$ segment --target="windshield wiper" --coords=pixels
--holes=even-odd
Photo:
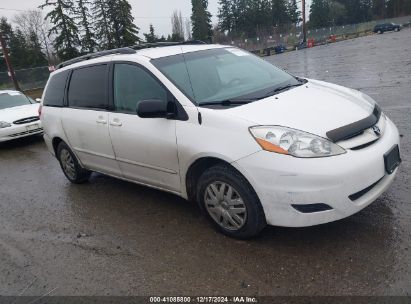
[[[247,104],[255,101],[258,99],[224,99],[226,100],[216,101],[212,101],[202,102],[198,105],[200,106],[215,105],[229,106],[234,105],[238,105]]]
[[[268,92],[268,93],[261,98],[261,99],[264,98],[269,97],[275,94],[283,91],[288,90],[294,87],[298,87],[303,85],[304,83],[301,82],[297,84],[290,84],[283,86],[277,88]]]

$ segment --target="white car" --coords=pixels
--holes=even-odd
[[[22,93],[17,91],[7,90],[0,90],[0,142],[3,142],[15,139],[34,135],[43,133],[39,116],[38,110],[40,105],[35,101]]]
[[[198,203],[208,217],[223,233],[236,238],[248,238],[257,234],[267,225],[294,227],[317,225],[341,219],[356,213],[377,199],[393,181],[400,161],[398,131],[392,121],[384,115],[374,100],[360,92],[320,81],[295,77],[249,53],[233,47],[201,44],[183,44],[142,49],[125,48],[87,55],[62,64],[52,75],[45,90],[41,115],[45,133],[44,137],[49,149],[58,159],[65,175],[73,183],[84,183],[93,171],[170,192]]]

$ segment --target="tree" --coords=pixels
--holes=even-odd
[[[117,48],[129,46],[134,45],[140,40],[138,36],[139,29],[134,23],[134,18],[131,12],[131,6],[127,0],[108,0],[109,5],[110,9],[109,14],[109,19],[112,25],[114,41]]]
[[[40,8],[51,7],[51,11],[46,15],[46,19],[49,19],[53,25],[49,31],[49,35],[55,33],[56,37],[54,41],[54,47],[57,52],[57,54],[61,60],[68,60],[78,56],[79,54],[78,47],[79,43],[77,26],[72,16],[76,14],[74,5],[71,0],[56,0],[52,3],[51,0],[46,0],[45,4],[41,5]]]
[[[96,46],[96,42],[94,39],[94,35],[93,30],[91,26],[90,21],[92,18],[89,12],[89,8],[90,2],[87,0],[76,0],[77,8],[77,13],[79,21],[78,26],[80,33],[80,37],[81,53],[90,53],[94,52]]]
[[[336,1],[331,1],[329,4],[329,10],[328,8],[329,14],[329,24],[332,25],[342,25],[346,23],[347,10],[346,9],[344,5]]]
[[[172,32],[171,40],[176,42],[183,41],[184,41],[184,34],[183,23],[182,18],[181,11],[179,11],[175,10],[171,16]]]
[[[2,34],[9,52],[10,54],[10,41],[13,35],[13,30],[11,25],[5,17],[1,17],[0,20],[0,34]],[[0,65],[0,71],[2,72],[7,71],[7,66],[5,62],[3,53],[7,50],[1,50]]]
[[[211,17],[211,13],[207,10],[208,6],[208,0],[192,0],[192,13],[191,17],[192,27],[192,35],[195,40],[211,41],[212,32]]]
[[[29,34],[28,38],[25,43],[27,48],[26,51],[26,60],[27,64],[25,64],[25,67],[33,67],[44,66],[48,64],[48,62],[43,52],[42,51],[42,47],[38,36],[37,35],[36,31],[31,31]]]
[[[289,17],[291,23],[296,24],[301,20],[301,14],[298,8],[297,1],[295,0],[289,0],[287,6],[287,13]]]
[[[234,29],[233,21],[232,0],[219,0],[218,20],[218,26],[221,31],[225,31],[232,32]]]
[[[98,48],[101,50],[114,48],[114,44],[113,31],[110,19],[110,6],[108,0],[94,0],[92,8],[92,12],[94,17],[93,28],[94,26],[95,35],[98,42]]]
[[[345,8],[346,12],[345,17],[345,23],[351,24],[365,22],[370,21],[372,16],[372,0],[338,0],[338,2],[342,4]]]
[[[52,47],[53,35],[48,35],[50,28],[48,21],[45,19],[41,10],[28,10],[18,14],[14,16],[13,20],[15,24],[18,24],[19,28],[23,33],[28,40],[32,32],[37,36],[41,45],[41,48],[45,51],[48,61],[51,61],[52,55]]]
[[[310,27],[314,28],[328,26],[329,24],[329,1],[327,0],[313,0],[310,9],[310,13],[309,20]]]
[[[188,19],[186,19],[185,22],[185,34],[188,41],[189,41],[193,40],[192,35],[192,30],[191,21]]]
[[[146,33],[143,34],[147,43],[154,43],[158,41],[158,37],[155,34],[154,28],[152,24],[150,24],[149,28],[149,32],[148,34]]]
[[[273,25],[279,27],[283,25],[291,23],[290,22],[290,18],[288,12],[287,2],[284,0],[272,0],[272,17]]]

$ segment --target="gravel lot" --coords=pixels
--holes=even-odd
[[[271,57],[266,59],[297,75],[325,80],[361,90],[375,98],[400,129],[403,164],[393,186],[376,202],[358,214],[341,221],[316,227],[299,229],[269,227],[256,239],[249,241],[238,241],[225,237],[214,231],[195,206],[173,195],[142,187],[101,175],[94,175],[89,184],[72,185],[64,177],[57,162],[47,151],[41,138],[28,139],[0,145],[0,295],[42,295],[50,292],[54,295],[393,295],[411,295],[411,192],[410,188],[411,154],[411,29],[398,32],[376,35]]]

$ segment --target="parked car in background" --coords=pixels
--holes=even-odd
[[[376,200],[392,184],[400,162],[398,130],[372,98],[358,91],[321,81],[296,77],[241,49],[218,45],[193,45],[184,44],[137,50],[126,48],[87,55],[62,64],[57,71],[53,72],[44,91],[41,118],[45,132],[44,138],[50,152],[56,156],[67,179],[74,183],[85,183],[93,170],[125,180],[167,191],[196,202],[215,226],[225,234],[238,238],[248,238],[257,234],[267,225],[295,227],[311,226],[341,219],[358,212]]]
[[[39,103],[22,93],[17,91],[9,90],[0,90],[0,142],[8,141],[14,139],[40,134],[43,132],[38,112],[39,108]]]
[[[391,23],[385,23],[383,24],[377,24],[374,28],[374,33],[382,34],[383,33],[389,31],[396,31],[396,32],[401,30],[401,26],[397,24]]]

